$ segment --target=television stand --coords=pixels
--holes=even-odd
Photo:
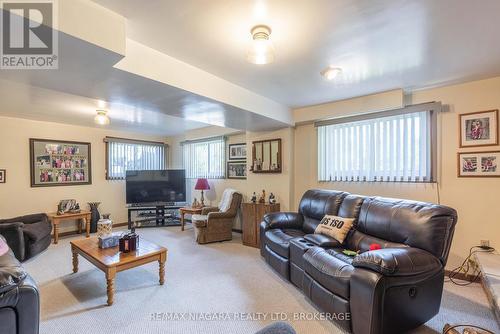
[[[140,206],[134,205],[127,207],[128,213],[128,228],[131,229],[132,223],[136,223],[136,227],[147,227],[170,226],[181,226],[179,211],[179,209],[185,206],[185,204],[170,204],[156,204]]]

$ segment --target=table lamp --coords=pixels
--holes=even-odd
[[[204,178],[200,178],[199,180],[198,178],[195,186],[195,190],[201,190],[201,197],[200,202],[201,200],[201,205],[204,206],[204,190],[209,190],[210,188],[208,181]]]

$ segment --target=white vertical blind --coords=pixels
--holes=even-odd
[[[204,140],[190,141],[183,142],[183,158],[184,168],[186,171],[186,178],[205,178],[210,179],[225,178],[225,159],[226,155],[225,148],[226,146],[224,137],[217,137]]]
[[[158,143],[135,142],[130,140],[106,139],[107,151],[107,179],[113,180],[120,179],[124,179],[127,170],[162,170],[166,168],[166,145]]]
[[[318,126],[318,181],[385,181],[408,182],[422,182],[431,181],[431,155],[430,112],[426,111],[409,113],[350,122]]]

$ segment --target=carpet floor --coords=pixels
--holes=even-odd
[[[295,320],[298,314],[310,318],[319,311],[291,284],[281,279],[261,258],[258,249],[243,246],[238,234],[229,242],[201,245],[195,243],[193,230],[189,227],[182,233],[178,227],[140,229],[139,233],[142,238],[161,244],[169,249],[166,267],[166,282],[164,286],[158,285],[158,263],[152,263],[117,274],[115,285],[115,302],[111,307],[106,306],[106,285],[103,273],[80,256],[79,273],[72,274],[70,241],[82,236],[62,238],[58,245],[51,245],[48,250],[26,263],[25,267],[38,283],[41,291],[41,334],[90,333],[190,333],[253,333],[275,320],[287,319],[299,333],[345,333],[330,321],[309,319]],[[411,333],[417,334],[440,333],[445,323],[463,323],[476,324],[500,332],[485,295],[479,283],[462,288],[446,282],[440,313],[426,324]]]

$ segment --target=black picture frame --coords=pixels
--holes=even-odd
[[[73,186],[78,185],[92,185],[91,143],[86,142],[33,138],[29,138],[30,154],[30,179],[31,187]],[[52,175],[58,173],[64,174],[64,181],[52,180],[42,181],[42,171],[52,178]],[[56,157],[61,159],[65,159],[65,163],[69,163],[72,165],[63,167],[54,166]],[[40,145],[45,145],[45,152],[40,152]],[[79,180],[83,173],[83,181]],[[68,173],[71,179],[67,181]],[[58,152],[51,152],[54,148]],[[62,149],[61,153],[58,149]]]
[[[242,160],[240,161],[228,161],[227,164],[227,171],[226,176],[227,174],[227,179],[234,179],[245,180],[247,177],[247,172],[248,174],[247,167],[247,162],[246,160]],[[235,174],[234,176],[235,172],[231,170],[231,167],[235,165],[241,165],[237,172],[236,170],[236,176]],[[244,174],[242,175],[237,175],[240,171]]]
[[[6,183],[6,169],[0,169],[0,183]]]
[[[239,160],[237,161],[246,160],[247,158],[247,147],[246,143],[237,143],[235,144],[229,144],[228,150],[229,152],[229,156],[228,160],[234,161]],[[238,149],[241,150],[241,154],[234,154],[238,152]],[[243,151],[244,149],[244,153],[243,155]]]

